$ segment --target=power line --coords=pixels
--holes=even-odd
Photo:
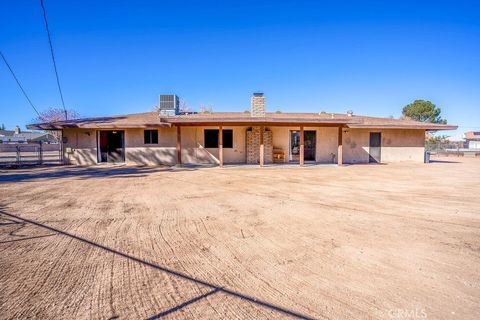
[[[13,70],[7,61],[5,57],[1,51],[0,50],[0,54],[3,60],[10,71],[12,75],[22,92],[25,97],[31,106],[32,107],[39,117],[41,120],[41,116],[40,114],[30,99],[20,82],[16,76]]]
[[[55,57],[52,43],[51,36],[49,28],[48,23],[46,12],[43,0],[39,0],[42,8],[46,31],[47,33],[50,47],[51,55],[54,67],[58,89],[60,94],[61,100],[65,115],[65,119],[66,121],[68,117],[67,114],[67,110],[66,110],[62,91],[61,88],[59,77],[57,69]]]

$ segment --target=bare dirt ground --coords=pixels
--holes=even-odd
[[[341,167],[223,168],[169,170],[160,168],[108,167],[75,168],[65,167],[0,171],[0,318],[72,319],[77,318],[113,319],[160,318],[277,318],[296,317],[338,319],[378,318],[479,319],[480,313],[480,159],[445,158],[440,162],[425,164],[362,165]]]

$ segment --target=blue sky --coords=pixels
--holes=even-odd
[[[156,103],[160,93],[177,93],[195,110],[202,104],[212,104],[214,111],[243,111],[249,107],[250,96],[253,91],[265,91],[268,111],[343,112],[350,109],[357,114],[379,116],[400,116],[402,107],[415,99],[429,99],[442,109],[442,115],[451,123],[460,125],[459,131],[480,129],[480,4],[476,1],[230,1],[67,1],[45,0],[66,106],[77,110],[83,116],[96,116],[150,111]],[[39,0],[0,1],[0,47],[38,109],[61,105],[53,71]],[[11,128],[31,122],[35,115],[3,63],[0,67],[0,122]]]

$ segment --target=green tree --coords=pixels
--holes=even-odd
[[[431,102],[427,100],[415,100],[413,103],[409,104],[403,108],[402,112],[403,116],[410,118],[417,121],[444,124],[448,122],[440,117],[441,109]]]

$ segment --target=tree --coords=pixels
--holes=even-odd
[[[185,100],[180,98],[179,103],[179,111],[182,113],[188,113],[192,112],[192,110],[188,104]]]
[[[36,119],[35,117],[34,122],[51,122],[64,121],[65,119],[65,111],[61,108],[50,107],[44,111],[40,112],[40,114]],[[76,111],[72,109],[68,110],[67,109],[67,114],[68,120],[76,119],[79,118],[79,113]]]
[[[413,103],[409,104],[403,108],[402,112],[402,116],[410,118],[417,121],[444,124],[448,122],[440,117],[441,109],[431,102],[427,100],[415,100]]]
[[[200,113],[213,113],[213,105],[210,104],[208,105],[201,104],[200,107]]]
[[[39,123],[48,122],[46,123],[61,121],[65,121],[65,109],[61,108],[50,107],[44,111],[40,112],[39,116],[33,121]],[[69,121],[70,120],[79,118],[79,113],[72,109],[66,110],[66,112]],[[54,130],[46,130],[53,136],[59,141],[61,137],[61,132]]]

